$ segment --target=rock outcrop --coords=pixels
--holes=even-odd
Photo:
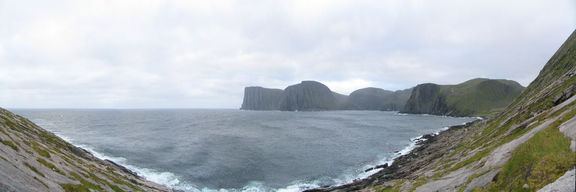
[[[167,187],[145,180],[129,170],[110,161],[101,160],[84,150],[70,144],[53,134],[43,129],[27,119],[0,108],[0,191],[27,191],[135,191],[173,191]]]
[[[469,116],[490,115],[501,110],[513,101],[525,88],[516,82],[508,80],[495,80],[478,78],[456,85],[438,85],[429,83],[416,86],[413,90],[412,94],[400,113],[441,115],[454,116]]]
[[[282,89],[271,89],[259,87],[246,87],[244,91],[244,99],[241,108],[243,110],[276,110],[278,102],[279,97],[282,92]]]

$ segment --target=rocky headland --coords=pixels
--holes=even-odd
[[[258,87],[246,87],[244,93],[244,98],[240,110],[270,110],[293,111],[318,111],[341,110],[371,110],[394,111],[401,110],[406,102],[410,97],[413,88],[404,90],[394,91],[390,91],[372,87],[360,89],[353,92],[348,96],[331,91],[327,86],[319,82],[313,81],[302,81],[301,83],[289,86],[283,90]]]
[[[283,90],[279,89],[271,89],[260,87],[254,86],[256,87],[246,87],[244,91],[244,100],[241,107],[242,110],[277,110],[278,99]]]
[[[574,191],[574,171],[576,163],[576,96],[576,35],[575,30],[566,41],[545,65],[536,79],[511,103],[500,112],[490,118],[473,122],[463,126],[455,126],[436,135],[426,135],[418,142],[419,146],[407,154],[396,158],[392,164],[379,166],[380,170],[367,178],[346,185],[307,190],[311,191],[479,191]],[[430,95],[437,94],[440,88],[436,85],[429,84],[420,87],[420,91]]]
[[[348,96],[333,92],[324,84],[314,81],[302,81],[301,83],[289,86],[283,90],[258,87],[246,87],[241,110],[270,110],[293,111],[318,111],[341,110],[368,110],[397,111],[410,114],[427,114],[453,116],[490,116],[500,111],[514,100],[525,88],[516,82],[509,80],[498,80],[477,78],[457,85],[440,85],[428,83],[404,90],[392,91],[371,87],[360,89],[353,92]]]
[[[318,111],[341,110],[373,110],[396,111],[401,110],[408,99],[413,89],[400,90],[395,92],[376,88],[366,88],[357,90],[353,92],[348,96],[331,91],[327,86],[319,82],[313,81],[302,81],[301,83],[289,86],[283,90],[279,89],[272,89],[260,87],[246,87],[244,93],[244,98],[240,110],[270,110],[293,111]]]
[[[516,82],[509,80],[498,80],[478,78],[479,79],[473,79],[457,85],[440,85],[429,83],[425,84],[421,84],[415,87],[410,98],[400,112],[414,114],[427,114],[453,116],[489,116],[501,110],[513,101],[525,88]]]
[[[339,104],[336,93],[333,92],[325,85],[315,81],[302,81],[301,83],[287,87],[279,96],[278,101],[277,109],[283,111],[318,111],[333,110],[337,109]]]

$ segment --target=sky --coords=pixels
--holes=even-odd
[[[245,86],[258,86],[281,89],[305,80],[315,80],[327,85],[334,93],[349,94],[358,88],[375,87],[393,91],[406,89],[423,83],[456,84],[475,78],[510,79],[526,86],[532,81],[553,54],[576,28],[576,0],[388,0],[384,1],[310,0],[264,1],[202,0],[171,1],[117,0],[49,1],[39,0],[0,0],[0,108],[240,108]]]

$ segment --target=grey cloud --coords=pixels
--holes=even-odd
[[[400,0],[396,1],[342,1],[316,2],[284,1],[280,2],[222,1],[106,1],[90,2],[58,1],[54,2],[18,1],[0,2],[0,76],[0,107],[108,107],[131,108],[180,107],[199,108],[238,108],[241,103],[243,87],[257,85],[267,87],[280,88],[309,79],[340,84],[356,82],[392,90],[402,89],[428,82],[452,84],[478,77],[513,79],[526,86],[536,75],[549,58],[576,26],[576,2],[568,0],[540,1],[421,1]]]

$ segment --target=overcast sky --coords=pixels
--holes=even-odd
[[[262,1],[141,1],[98,0],[90,1],[54,1],[0,0],[0,107],[7,108],[240,108],[245,86],[258,86],[281,89],[304,80],[315,80],[323,83],[336,92],[346,95],[359,88],[376,87],[391,90],[407,89],[421,83],[456,84],[478,77],[516,80],[525,87],[534,79],[551,56],[576,28],[576,0],[395,0],[369,1],[324,0]]]

